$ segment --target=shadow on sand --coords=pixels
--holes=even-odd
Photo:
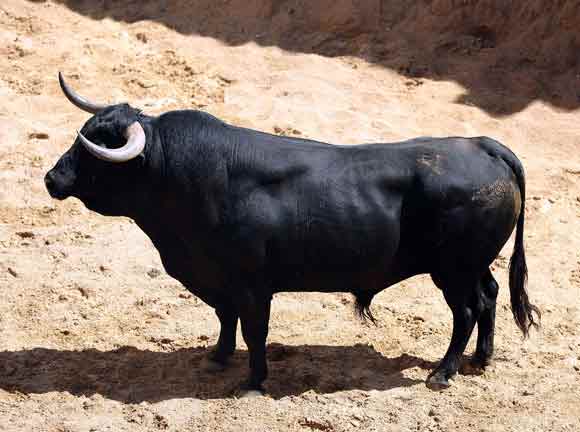
[[[100,351],[93,349],[77,351],[66,351],[42,348],[12,352],[0,352],[0,388],[6,391],[34,394],[56,391],[89,396],[97,393],[106,398],[129,403],[152,402],[175,398],[185,398],[212,399],[232,396],[247,374],[247,351],[237,351],[234,355],[230,368],[218,374],[211,374],[199,366],[209,351],[205,348],[184,348],[169,352],[156,352],[128,347],[123,347],[112,351]],[[413,356],[403,355],[396,358],[386,358],[368,345],[342,346],[288,346],[270,343],[268,350],[270,377],[265,384],[268,393],[275,398],[291,395],[296,395],[312,390],[321,394],[353,389],[364,390],[383,390],[420,384],[424,381],[406,378],[402,372],[407,369],[415,367],[426,369],[433,368],[433,364]]]

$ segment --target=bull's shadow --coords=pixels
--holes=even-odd
[[[156,21],[182,34],[195,34],[216,39],[231,46],[237,46],[250,42],[263,46],[277,46],[287,51],[318,54],[326,56],[355,56],[410,77],[458,82],[466,92],[457,99],[457,103],[477,106],[492,115],[502,116],[520,111],[536,100],[542,100],[563,109],[574,110],[580,107],[580,91],[577,85],[579,40],[576,36],[579,16],[571,1],[567,8],[556,2],[508,2],[496,0],[474,2],[439,0],[430,1],[370,0],[351,2],[328,0],[309,2],[290,0],[232,0],[225,2],[210,0],[54,0],[78,13],[96,20],[107,18],[131,24],[143,21]],[[28,0],[35,3],[43,3],[47,0]],[[410,80],[410,86],[421,84]]]
[[[231,397],[247,373],[247,351],[236,351],[230,368],[218,374],[208,372],[199,367],[209,351],[205,348],[184,348],[169,352],[157,352],[137,349],[133,347],[123,347],[112,351],[101,351],[93,349],[78,351],[67,351],[43,348],[11,352],[0,352],[0,388],[6,391],[34,394],[56,391],[65,391],[75,395],[87,395],[99,394],[106,398],[129,403],[154,402],[168,399],[189,397],[204,399]],[[382,390],[419,384],[423,382],[405,377],[402,372],[411,367],[432,368],[433,364],[413,356],[405,355],[388,359],[368,345],[342,346],[290,346],[271,344],[268,350],[270,378],[265,384],[268,393],[275,398],[291,395],[297,395],[309,390],[322,394],[351,389],[368,390]]]

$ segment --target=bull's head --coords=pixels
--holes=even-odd
[[[83,126],[71,148],[61,157],[57,163],[45,176],[45,184],[51,197],[61,200],[73,196],[78,198],[90,209],[105,214],[125,214],[124,209],[128,196],[137,185],[146,144],[146,134],[142,124],[146,121],[139,111],[126,104],[113,105],[109,106],[92,103],[75,93],[65,82],[61,74],[59,73],[60,86],[68,100],[81,109],[94,115]]]

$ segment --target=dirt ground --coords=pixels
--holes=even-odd
[[[580,55],[580,8],[577,1],[374,1],[322,0],[313,5],[300,0],[144,1],[1,0],[0,11],[0,430],[5,431],[355,431],[580,431]],[[60,69],[83,95],[104,102],[126,101],[153,114],[176,108],[201,108],[231,123],[267,131],[346,144],[398,140],[418,136],[489,135],[510,146],[527,168],[526,235],[530,297],[543,311],[543,328],[523,341],[511,317],[506,269],[513,244],[510,240],[492,267],[500,285],[495,362],[482,376],[457,376],[451,389],[437,393],[426,388],[423,381],[449,345],[452,314],[428,277],[417,277],[382,292],[372,304],[378,327],[365,325],[355,318],[349,294],[280,294],[274,298],[269,340],[270,376],[265,397],[238,399],[231,394],[247,372],[247,350],[240,337],[233,368],[214,376],[198,367],[219,333],[215,313],[164,273],[157,253],[143,233],[128,219],[102,217],[85,209],[77,199],[55,202],[46,193],[42,177],[74,140],[75,132],[88,117],[63,99],[56,78]]]

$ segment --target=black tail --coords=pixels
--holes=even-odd
[[[376,325],[378,324],[375,318],[370,309],[370,305],[375,293],[371,291],[360,291],[354,293],[356,301],[355,304],[355,310],[358,317],[364,321],[369,321]]]
[[[523,167],[517,158],[512,154],[503,158],[512,169],[517,179],[521,197],[521,207],[516,229],[516,235],[513,253],[510,260],[509,269],[509,282],[512,312],[516,323],[525,337],[527,337],[531,326],[538,328],[541,317],[540,311],[537,307],[530,303],[526,289],[527,280],[528,274],[525,255],[524,240],[525,198],[525,179]],[[537,322],[534,318],[534,313],[537,317]]]

